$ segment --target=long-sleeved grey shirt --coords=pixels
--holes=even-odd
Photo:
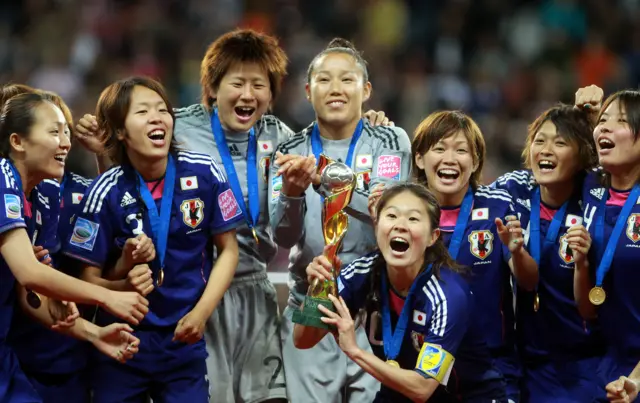
[[[405,180],[409,177],[411,164],[410,140],[403,129],[396,127],[372,127],[365,121],[362,133],[356,144],[351,168],[357,173],[358,182],[350,203],[344,210],[349,216],[348,228],[339,255],[343,267],[359,257],[375,249],[376,244],[372,221],[368,212],[368,200],[369,190],[378,183],[384,183],[396,180]],[[282,178],[274,176],[278,167],[272,166],[269,186],[271,223],[276,243],[285,248],[290,248],[289,261],[290,282],[290,301],[299,304],[307,293],[306,267],[314,257],[323,254],[324,244],[322,229],[322,208],[320,195],[310,186],[301,197],[287,197],[281,193]],[[312,154],[311,139],[313,124],[279,146],[278,150],[284,154],[308,155]],[[321,138],[324,154],[331,158],[342,162],[346,160],[351,139],[333,140]]]
[[[254,239],[252,232],[246,224],[237,229],[237,235],[239,247],[239,262],[236,272],[236,277],[255,273],[266,272],[267,264],[276,256],[277,248],[272,238],[269,222],[268,205],[270,199],[267,194],[268,190],[268,179],[272,155],[279,144],[291,138],[294,133],[282,122],[273,116],[265,115],[257,123],[254,127],[258,144],[257,157],[258,180],[260,204],[260,214],[256,228],[259,244]],[[182,148],[208,154],[217,162],[220,167],[224,168],[213,134],[210,121],[210,114],[201,103],[187,107],[174,110],[176,117],[174,135]],[[247,165],[248,133],[234,134],[225,133],[227,143],[239,180],[246,206],[248,207]]]

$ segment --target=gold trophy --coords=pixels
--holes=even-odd
[[[338,297],[336,280],[339,274],[340,268],[336,264],[337,255],[348,226],[348,216],[343,210],[350,202],[356,183],[356,176],[349,166],[340,162],[336,162],[321,154],[318,162],[317,171],[320,176],[320,186],[318,191],[324,198],[322,210],[322,227],[324,240],[327,247],[324,254],[332,265],[331,273],[334,280],[328,280],[322,281],[315,279],[310,286],[301,309],[294,311],[292,321],[301,325],[327,329],[331,327],[320,320],[325,315],[318,309],[318,305],[322,305],[335,312],[333,304],[329,299],[329,294]]]

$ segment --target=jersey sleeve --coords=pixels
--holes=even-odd
[[[379,147],[375,147],[373,155],[373,167],[371,173],[371,178],[369,189],[373,189],[378,183],[387,184],[397,181],[404,181],[408,179],[411,167],[411,146],[409,138],[407,134],[403,129],[396,127],[379,127],[373,128],[366,126],[364,130],[367,130],[371,135],[380,139]],[[369,192],[357,189],[353,193],[351,203],[345,208],[345,212],[355,218],[368,223],[372,222],[368,209],[368,200]]]
[[[65,255],[88,264],[102,268],[107,262],[111,249],[114,245],[114,239],[117,235],[118,208],[110,202],[113,198],[112,189],[117,185],[118,177],[123,174],[119,167],[106,172],[93,182],[86,195],[82,200],[75,216],[71,233],[62,242],[62,251]]]
[[[0,233],[4,233],[15,228],[26,228],[26,223],[23,216],[22,209],[22,194],[16,187],[11,185],[14,180],[10,174],[3,172],[2,176],[4,180],[0,180],[0,191],[2,194],[0,201],[2,209],[2,213],[0,215]]]
[[[279,167],[272,163],[270,168],[268,184],[269,216],[275,242],[280,246],[284,248],[291,248],[305,235],[304,220],[306,213],[306,201],[305,197],[306,193],[298,197],[290,197],[285,195],[281,192],[282,186],[282,176],[275,176]],[[277,150],[285,154],[290,153],[292,147],[306,141],[306,136],[304,132],[298,134],[295,138],[288,142],[281,145]]]
[[[442,283],[433,277],[426,286],[429,302],[427,307],[430,317],[428,324],[428,333],[421,348],[416,364],[415,370],[424,377],[435,379],[445,385],[451,372],[457,351],[464,336],[467,331],[470,311],[469,305],[470,291],[458,288],[452,281],[451,284]]]
[[[224,233],[234,229],[241,225],[244,221],[244,216],[236,198],[224,174],[212,158],[211,160],[210,171],[212,178],[212,187],[215,206],[214,207],[210,223],[210,230],[212,234],[216,235]]]

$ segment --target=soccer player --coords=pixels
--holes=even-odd
[[[589,235],[582,223],[581,195],[583,181],[588,172],[597,162],[591,124],[588,114],[572,105],[559,105],[546,110],[530,125],[525,147],[522,154],[526,169],[505,174],[496,181],[493,186],[509,191],[518,204],[530,210],[528,250],[539,264],[539,280],[533,291],[520,287],[517,292],[518,340],[523,362],[522,402],[584,402],[601,393],[602,387],[595,371],[603,354],[603,343],[599,331],[581,317],[574,299],[574,270],[588,270],[587,255]]]
[[[340,256],[346,264],[371,250],[375,245],[372,223],[367,210],[368,186],[407,178],[410,166],[409,141],[406,131],[395,127],[373,127],[362,118],[362,106],[369,98],[371,90],[366,64],[360,53],[347,40],[335,39],[313,59],[308,70],[306,91],[316,113],[316,121],[278,148],[278,158],[273,166],[269,191],[271,203],[271,221],[276,242],[282,247],[291,249],[289,267],[291,282],[289,304],[283,316],[282,335],[288,395],[295,402],[339,401],[370,402],[378,388],[376,380],[343,355],[333,339],[326,338],[311,350],[299,350],[294,347],[292,315],[302,302],[308,286],[305,268],[314,257],[322,253],[324,243],[321,225],[321,197],[311,186],[317,158],[322,154],[351,167],[360,179],[351,201],[345,210],[349,215],[349,230],[344,238]],[[365,346],[367,341],[364,331],[358,330],[358,339]]]
[[[156,402],[207,402],[209,397],[205,362],[206,354],[203,336],[206,322],[222,298],[232,279],[238,260],[238,251],[235,228],[242,221],[242,214],[222,172],[211,158],[202,154],[177,151],[173,137],[173,112],[162,85],[148,78],[134,77],[113,83],[102,92],[96,109],[97,120],[106,136],[106,144],[111,159],[120,163],[95,179],[84,198],[70,238],[64,245],[64,253],[84,262],[83,279],[112,287],[132,287],[149,298],[150,312],[135,333],[146,346],[136,358],[121,366],[99,359],[92,371],[93,402],[142,401],[147,394]],[[156,250],[150,255],[143,251],[142,240],[152,238]],[[98,322],[111,321],[108,317],[99,314]],[[112,274],[103,274],[103,269],[113,270]],[[120,256],[113,268],[111,263]],[[121,279],[112,281],[101,277]]]
[[[137,324],[147,312],[147,300],[133,292],[113,292],[100,287],[86,284],[38,262],[32,248],[31,241],[38,226],[45,229],[48,224],[44,219],[39,223],[37,212],[32,209],[32,198],[34,186],[45,179],[61,176],[64,170],[64,162],[69,146],[69,140],[65,133],[66,123],[61,110],[44,96],[36,93],[23,93],[10,98],[3,107],[0,119],[0,165],[3,179],[0,183],[3,217],[0,226],[2,233],[0,244],[1,263],[0,272],[0,360],[0,394],[6,402],[20,401],[41,402],[41,399],[20,368],[14,353],[7,343],[7,336],[10,330],[16,296],[22,308],[41,322],[78,338],[91,341],[100,351],[122,362],[130,358],[137,352],[139,340],[128,333],[133,330],[126,325],[114,324],[104,328],[100,328],[82,319],[77,318],[77,312],[69,312],[67,306],[44,296],[90,304],[98,304],[120,317]]]
[[[89,386],[86,368],[88,351],[84,343],[57,332],[44,329],[21,310],[17,310],[14,319],[9,337],[9,341],[16,354],[23,370],[45,403],[63,402],[68,403],[76,402],[81,403],[89,401]],[[79,266],[59,253],[60,240],[70,235],[71,227],[70,222],[90,181],[70,172],[66,172],[58,180],[46,179],[34,188],[31,199],[31,212],[35,221],[31,236],[37,253],[42,256],[44,262],[64,270],[66,274],[77,277]],[[64,135],[71,139],[72,116],[68,107],[57,94],[40,92],[48,99],[60,108],[65,118],[66,123]],[[39,91],[24,86],[25,92],[35,93]]]
[[[601,104],[602,91],[591,86],[580,91],[575,102],[580,106],[585,104],[584,99],[593,98],[589,103],[591,109],[599,110],[597,124],[593,132],[600,168],[587,176],[583,190],[584,221],[594,243],[589,268],[575,271],[575,293],[576,301],[584,317],[590,319],[597,315],[606,343],[607,350],[597,371],[603,384],[616,380],[623,376],[634,377],[632,371],[640,359],[640,317],[637,313],[640,303],[640,296],[635,288],[640,276],[636,268],[640,253],[637,248],[640,237],[640,209],[637,202],[640,196],[640,143],[637,138],[640,131],[640,92],[635,90],[620,91],[610,96]]]
[[[475,302],[465,278],[468,270],[459,265],[450,257],[440,235],[437,225],[440,219],[440,210],[434,195],[420,184],[404,183],[387,187],[380,199],[377,210],[376,227],[377,251],[357,259],[343,270],[337,280],[340,300],[330,297],[336,308],[336,314],[323,307],[323,322],[335,326],[336,341],[349,358],[382,383],[381,389],[373,402],[446,401],[485,402],[506,402],[503,378],[493,367],[491,358],[481,335],[484,329],[475,327],[472,320]],[[293,337],[297,346],[309,348],[323,338],[327,331],[296,324]],[[374,355],[357,344],[352,314],[365,316],[367,333],[377,342],[372,342]],[[318,256],[307,266],[309,283],[315,278],[325,281],[331,278],[329,261],[323,256]],[[473,372],[479,382],[474,383],[458,382],[455,375],[462,371]]]
[[[444,111],[431,114],[416,128],[412,142],[412,151],[414,158],[413,174],[416,181],[426,185],[435,195],[443,211],[439,223],[446,244],[452,257],[460,264],[471,267],[473,273],[470,284],[478,304],[475,317],[485,331],[488,345],[498,367],[505,377],[508,398],[516,403],[519,399],[519,383],[521,372],[515,348],[513,297],[510,281],[512,271],[523,288],[532,289],[537,281],[537,265],[523,247],[524,241],[520,220],[526,221],[526,210],[516,211],[508,192],[483,186],[480,182],[486,147],[481,131],[471,118],[458,111]],[[508,220],[506,228],[501,219]],[[497,238],[503,239],[506,244],[501,244]]]

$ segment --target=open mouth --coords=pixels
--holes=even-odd
[[[448,169],[441,169],[437,171],[437,174],[439,178],[452,181],[457,179],[460,175],[460,174],[461,173],[456,170],[447,168]]]
[[[155,129],[148,134],[149,139],[155,144],[161,146],[163,146],[166,133],[164,130],[160,129]]]
[[[606,138],[600,138],[598,141],[598,145],[601,150],[605,150],[614,148],[615,146],[615,144],[610,140]]]
[[[332,108],[339,108],[345,105],[347,103],[343,101],[335,100],[337,101],[332,101],[328,102],[328,106]]]
[[[54,159],[59,162],[63,164],[65,163],[66,158],[66,154],[58,154],[54,156]]]
[[[402,253],[407,251],[409,247],[409,244],[407,240],[397,237],[395,237],[391,239],[390,244],[392,251]]]
[[[550,172],[554,170],[556,167],[558,165],[551,161],[547,160],[542,160],[538,162],[538,166],[541,171],[544,172]]]
[[[251,118],[251,117],[254,113],[256,109],[252,107],[246,107],[243,106],[239,107],[235,107],[234,110],[237,116],[244,120],[247,120]]]

